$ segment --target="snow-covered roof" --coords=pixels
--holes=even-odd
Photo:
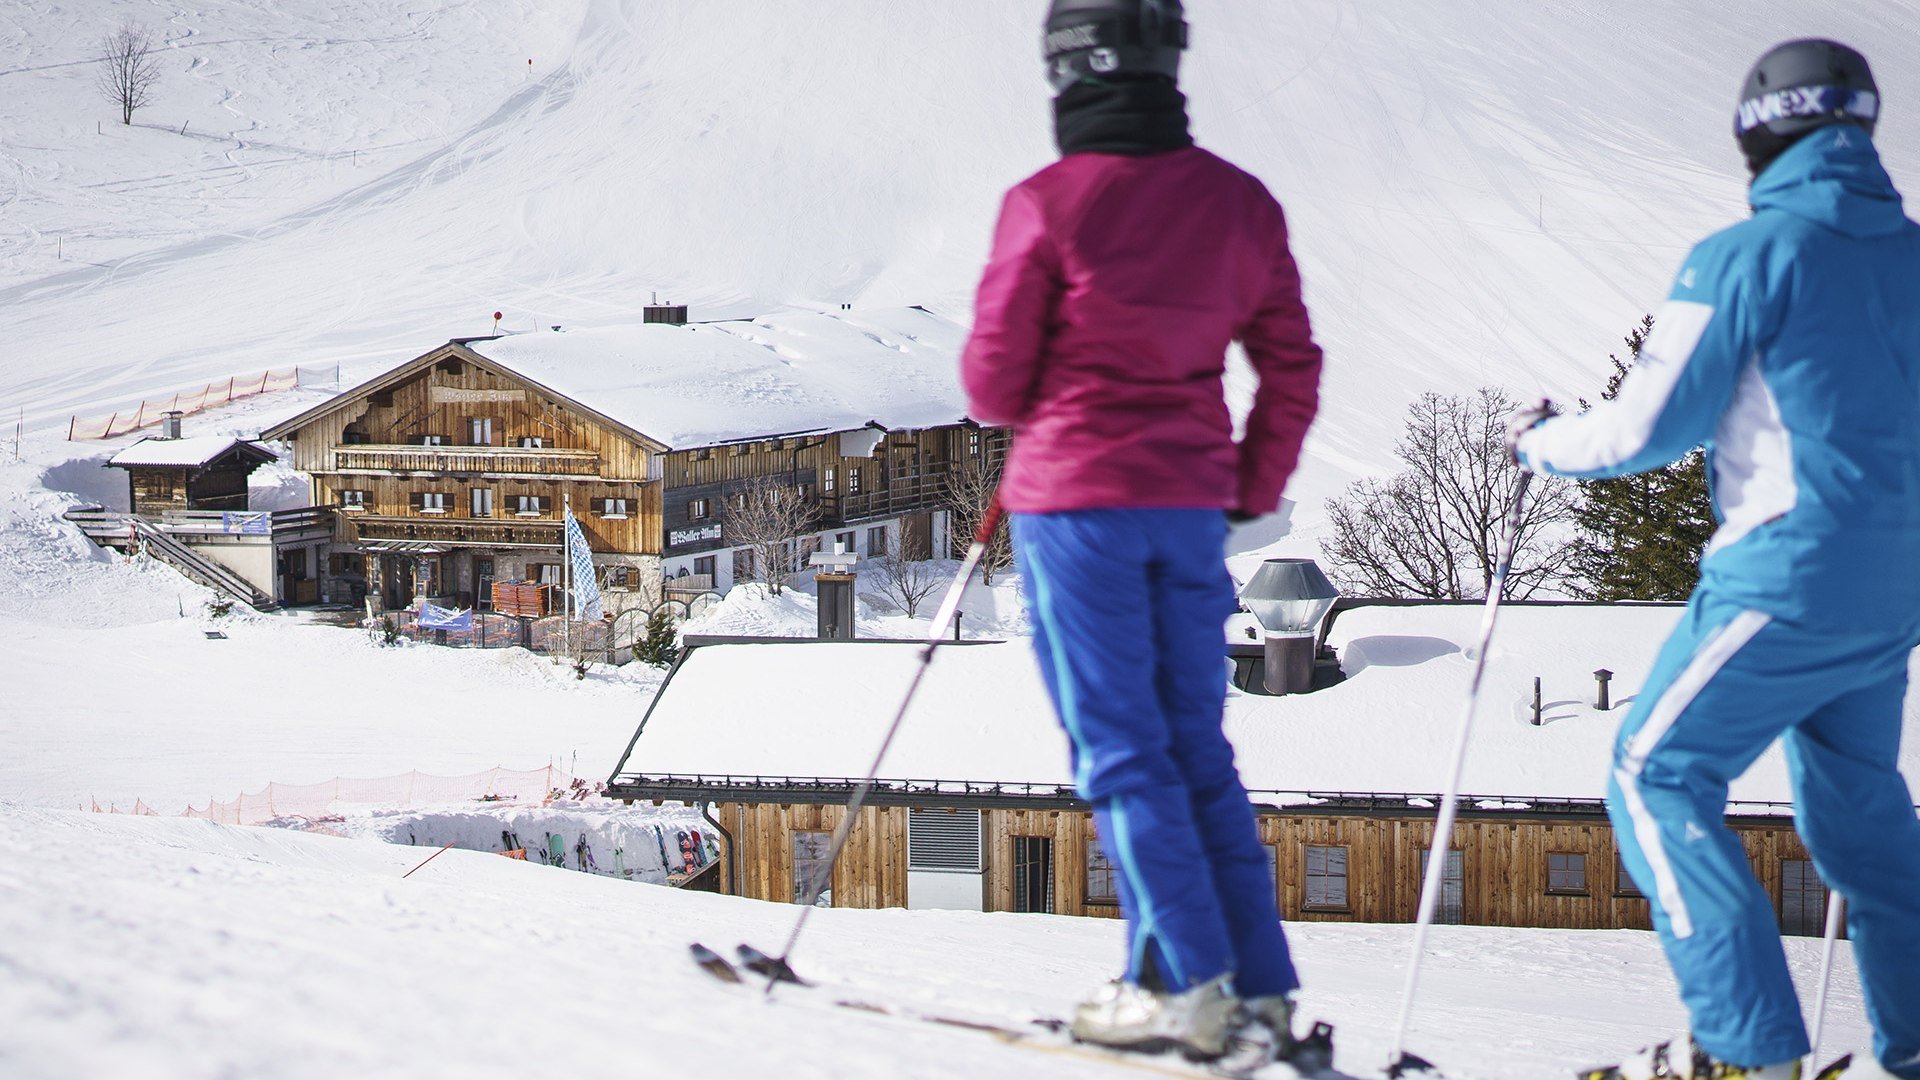
[[[467,343],[473,352],[675,449],[778,434],[856,429],[873,420],[888,428],[914,428],[958,422],[966,407],[957,379],[957,358],[965,333],[958,325],[917,307],[897,309],[790,313],[753,320],[686,325],[643,324],[527,333]]]
[[[251,448],[264,457],[271,458],[272,453],[244,440],[222,435],[172,439],[146,437],[113,455],[108,464],[114,466],[202,466],[221,456],[237,444]]]
[[[1340,649],[1347,681],[1314,694],[1274,697],[1229,691],[1226,724],[1247,787],[1269,792],[1432,793],[1441,790],[1470,667],[1463,653],[1478,629],[1477,607],[1359,608],[1341,614],[1329,639]],[[757,643],[704,646],[692,652],[663,691],[624,771],[645,776],[757,776],[837,778],[861,776],[913,672],[919,645]],[[1680,611],[1671,607],[1510,607],[1502,613],[1462,787],[1467,794],[1520,799],[1595,799],[1603,797],[1612,738]],[[934,662],[880,774],[887,779],[1070,785],[1067,749],[1033,663],[1029,641],[944,649]],[[1784,803],[1792,800],[1784,763],[1776,747],[1732,787],[1736,803]],[[1905,773],[1920,779],[1920,702],[1908,702]],[[1593,709],[1594,669],[1613,670],[1611,713]],[[1530,724],[1534,676],[1542,677],[1543,725]]]

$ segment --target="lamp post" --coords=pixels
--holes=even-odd
[[[1263,685],[1269,693],[1277,695],[1304,692],[1312,689],[1317,629],[1339,593],[1312,559],[1277,558],[1267,560],[1243,589],[1239,600],[1258,620],[1265,632]]]

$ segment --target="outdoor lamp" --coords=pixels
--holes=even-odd
[[[1313,560],[1302,558],[1273,558],[1265,561],[1240,594],[1240,602],[1254,615],[1265,631],[1264,684],[1270,694],[1302,693],[1312,688],[1316,636],[1320,623],[1340,594]]]

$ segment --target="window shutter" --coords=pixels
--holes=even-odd
[[[603,498],[595,498],[590,500],[590,504],[591,512],[598,515],[605,515],[607,512],[607,499]]]
[[[909,808],[909,870],[981,872],[981,813],[977,810],[956,810],[921,808]]]
[[[423,506],[423,497],[421,492],[411,492],[409,496],[410,507],[413,511],[417,512],[421,510]]]

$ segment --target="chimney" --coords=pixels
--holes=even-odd
[[[1300,558],[1267,559],[1239,595],[1242,605],[1255,615],[1265,632],[1263,684],[1268,693],[1278,695],[1306,692],[1313,688],[1316,634],[1320,623],[1339,594],[1313,560]]]
[[[660,303],[656,301],[645,306],[643,310],[643,324],[685,325],[688,321],[688,306],[684,304],[677,305]]]
[[[853,640],[855,636],[855,577],[854,568],[859,556],[845,550],[846,544],[836,543],[832,551],[815,552],[810,557],[810,564],[819,568],[815,577],[818,599],[817,632],[820,640]]]
[[[181,438],[183,413],[177,409],[165,412],[162,416],[158,438],[168,440],[176,440]]]

